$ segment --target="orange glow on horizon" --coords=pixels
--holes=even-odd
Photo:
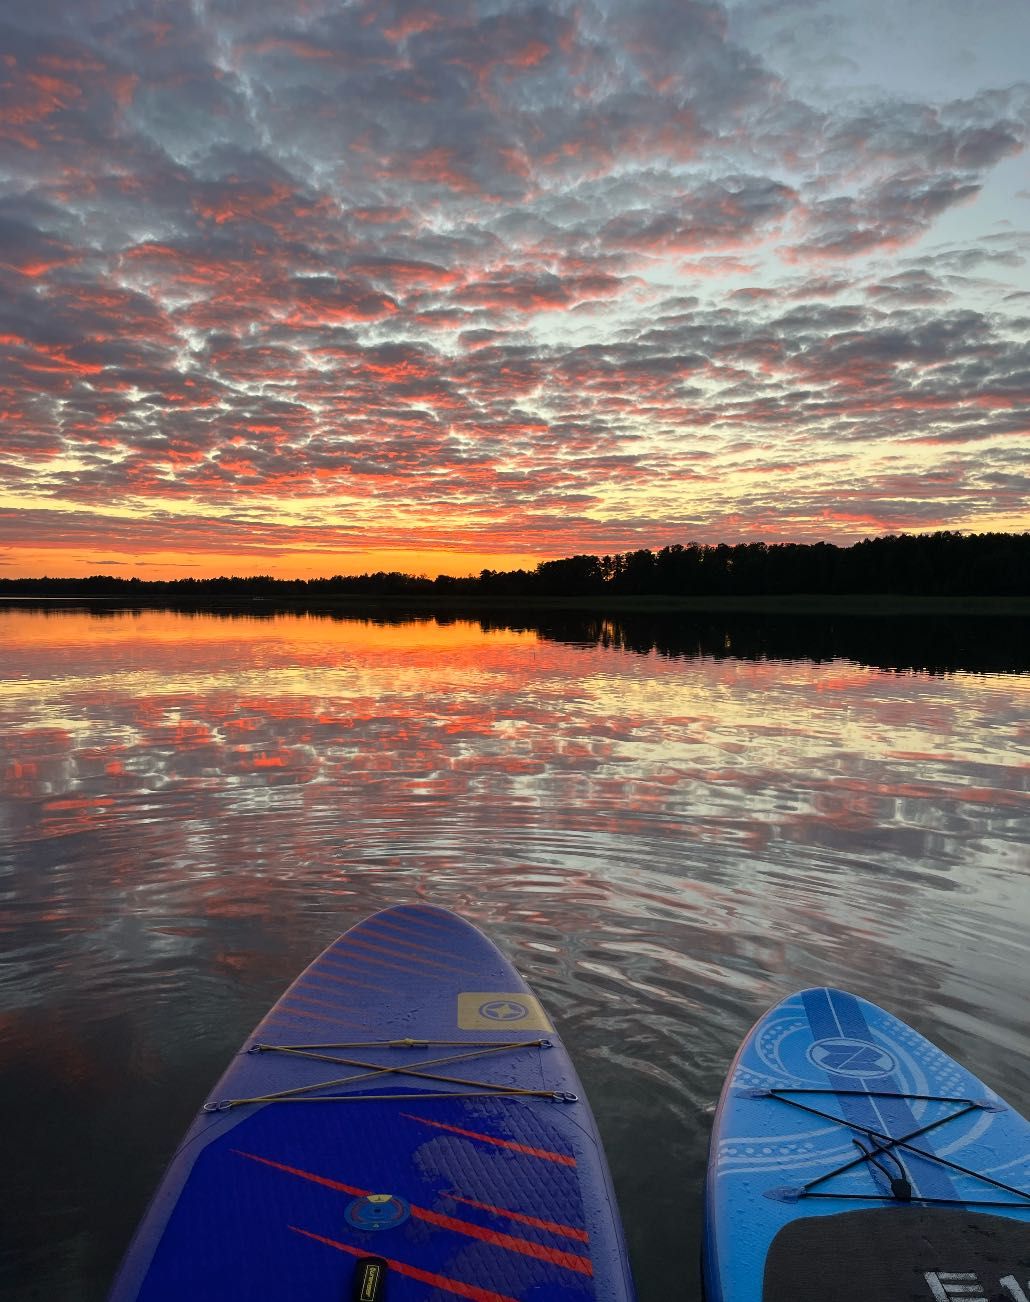
[[[553,558],[551,553],[502,553],[455,550],[374,550],[346,553],[283,551],[257,557],[252,553],[167,551],[148,553],[145,559],[111,548],[103,553],[76,548],[9,547],[0,554],[0,578],[79,578],[103,574],[125,579],[162,580],[266,575],[279,579],[304,579],[358,575],[383,571],[435,578],[439,573],[459,577],[478,574],[484,569],[502,570],[533,569],[542,561]]]

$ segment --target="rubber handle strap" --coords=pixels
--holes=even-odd
[[[383,1302],[385,1295],[385,1283],[387,1272],[387,1263],[382,1257],[368,1257],[357,1260],[350,1302]]]

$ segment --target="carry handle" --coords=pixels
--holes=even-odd
[[[380,1257],[370,1256],[357,1260],[350,1302],[383,1302],[385,1295],[385,1283],[388,1266],[386,1260]]]

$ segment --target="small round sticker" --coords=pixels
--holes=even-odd
[[[525,1005],[515,1000],[507,999],[489,1001],[479,1006],[479,1014],[491,1020],[506,1022],[520,1020],[528,1016],[529,1010]]]
[[[344,1214],[347,1221],[354,1228],[366,1231],[376,1231],[392,1228],[406,1221],[410,1214],[410,1206],[403,1198],[389,1194],[372,1194],[354,1200],[346,1208]]]
[[[854,1079],[866,1079],[890,1075],[896,1068],[895,1060],[889,1052],[877,1045],[869,1042],[847,1037],[834,1037],[819,1040],[809,1047],[808,1056],[813,1063],[829,1074]]]

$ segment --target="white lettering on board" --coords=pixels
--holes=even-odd
[[[939,1272],[924,1272],[924,1277],[937,1302],[986,1302],[985,1288],[974,1272]],[[1000,1287],[1013,1302],[1029,1302],[1030,1279],[1026,1291],[1012,1274],[1000,1279]]]
[[[975,1273],[969,1272],[942,1272],[925,1272],[924,1276],[937,1302],[952,1302],[957,1299],[963,1299],[967,1302],[975,1302],[979,1299],[985,1299],[985,1292]]]

